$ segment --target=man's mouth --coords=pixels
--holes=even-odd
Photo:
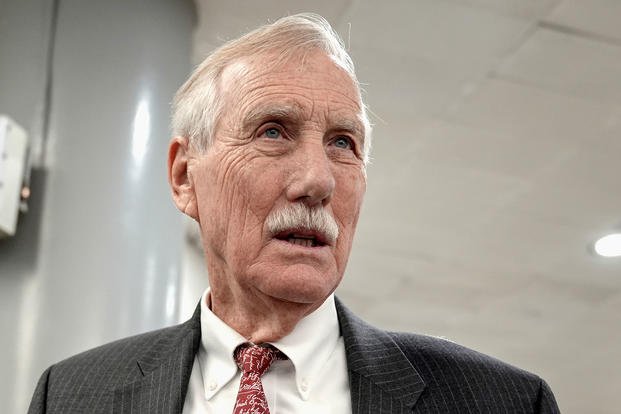
[[[275,238],[292,244],[301,246],[306,247],[321,247],[327,245],[326,238],[321,234],[319,232],[303,230],[304,231],[295,230],[297,231],[284,231],[279,233],[275,235]]]

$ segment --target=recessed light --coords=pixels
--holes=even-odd
[[[594,245],[594,249],[597,254],[604,257],[621,257],[621,233],[614,233],[605,236],[596,241]]]

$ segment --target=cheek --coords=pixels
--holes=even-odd
[[[260,158],[255,158],[243,166],[239,174],[239,178],[236,190],[239,196],[243,201],[244,210],[240,213],[244,215],[248,221],[252,221],[259,225],[263,225],[265,220],[276,204],[282,193],[282,179],[286,175],[280,167],[273,162]]]
[[[343,179],[339,180],[335,189],[335,197],[333,200],[333,207],[334,213],[340,228],[339,242],[337,248],[340,257],[337,260],[346,262],[352,243],[366,187],[366,182],[362,174],[352,173],[343,176]]]
[[[242,184],[243,157],[230,151],[230,152],[219,151],[214,147],[206,160],[204,165],[200,166],[200,174],[196,183],[201,226],[204,231],[204,238],[209,239],[212,246],[221,254],[224,250],[224,246],[230,242],[226,238],[231,232],[232,227],[238,226],[241,221],[238,212],[245,212],[244,204],[247,203],[247,196]]]
[[[348,171],[348,174],[340,174],[336,184],[335,190],[334,207],[338,211],[339,217],[344,225],[351,226],[356,224],[366,189],[366,181],[362,172],[354,171]]]
[[[241,241],[241,243],[229,243],[231,248],[237,252],[232,254],[248,255],[250,251],[262,244],[265,219],[273,209],[280,194],[281,183],[283,175],[282,170],[272,163],[264,162],[262,158],[247,153],[243,154],[230,154],[231,160],[218,173],[217,181],[222,199],[219,208],[222,212],[227,235]]]

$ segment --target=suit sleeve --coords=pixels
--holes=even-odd
[[[52,367],[49,367],[41,376],[39,380],[35,390],[28,410],[28,414],[42,414],[46,413],[48,384],[49,377]]]
[[[553,393],[548,385],[544,380],[540,380],[540,386],[538,396],[536,403],[536,408],[535,413],[542,414],[561,414],[559,409]]]

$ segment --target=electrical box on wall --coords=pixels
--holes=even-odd
[[[14,235],[15,234],[20,204],[22,187],[26,165],[26,156],[28,145],[28,136],[24,129],[6,115],[0,114],[0,238]]]

